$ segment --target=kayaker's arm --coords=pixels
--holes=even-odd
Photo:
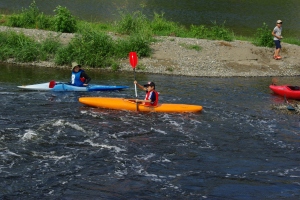
[[[145,98],[144,100],[136,99],[136,102],[148,103],[152,103],[151,104],[155,102],[156,101],[156,97],[153,92],[152,95],[151,94],[150,99],[146,100]]]
[[[136,102],[140,102],[143,103],[147,102],[151,102],[151,100],[144,100],[136,99]]]
[[[91,80],[91,78],[84,72],[82,72],[81,75],[81,77],[85,78],[85,80],[84,84],[88,84]]]
[[[135,81],[134,80],[134,84],[135,84],[141,89],[145,91],[147,90],[145,87],[137,83],[139,82]]]

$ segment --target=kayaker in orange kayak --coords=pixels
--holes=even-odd
[[[134,80],[134,84],[135,84],[141,89],[145,91],[146,91],[146,95],[144,100],[136,99],[136,102],[140,102],[144,104],[146,106],[156,106],[158,103],[158,93],[155,89],[155,83],[153,82],[149,82],[143,86],[137,83],[139,82],[135,81]]]

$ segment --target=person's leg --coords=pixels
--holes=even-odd
[[[273,58],[276,59],[277,57],[277,42],[278,41],[274,40],[275,48]]]
[[[279,49],[276,49],[277,53],[277,58],[280,59],[281,59],[280,52],[281,48],[277,48]]]
[[[275,45],[275,49],[274,56],[273,55],[274,59],[276,59],[277,60],[281,58],[279,55],[280,50],[281,48],[280,41],[278,40],[274,40]]]

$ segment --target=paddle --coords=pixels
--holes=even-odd
[[[135,52],[130,52],[129,55],[129,60],[132,67],[134,71],[134,80],[136,80],[135,69],[138,62],[137,53]],[[137,98],[137,92],[136,83],[135,85],[135,94]],[[136,109],[138,112],[138,104],[136,101]]]
[[[286,95],[284,95],[284,99],[287,104],[288,104],[287,107],[288,110],[295,110],[295,108],[291,105],[289,103],[286,97]]]
[[[49,83],[49,88],[54,88],[56,84],[57,83],[53,80],[52,79]]]

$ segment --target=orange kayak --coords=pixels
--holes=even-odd
[[[141,104],[136,104],[136,102],[132,99],[117,98],[95,97],[79,97],[79,102],[85,105],[93,107],[105,108],[109,109],[124,110],[134,111],[151,112],[199,112],[202,110],[202,106],[198,105],[180,104],[166,104],[164,103],[157,106],[145,106]]]

